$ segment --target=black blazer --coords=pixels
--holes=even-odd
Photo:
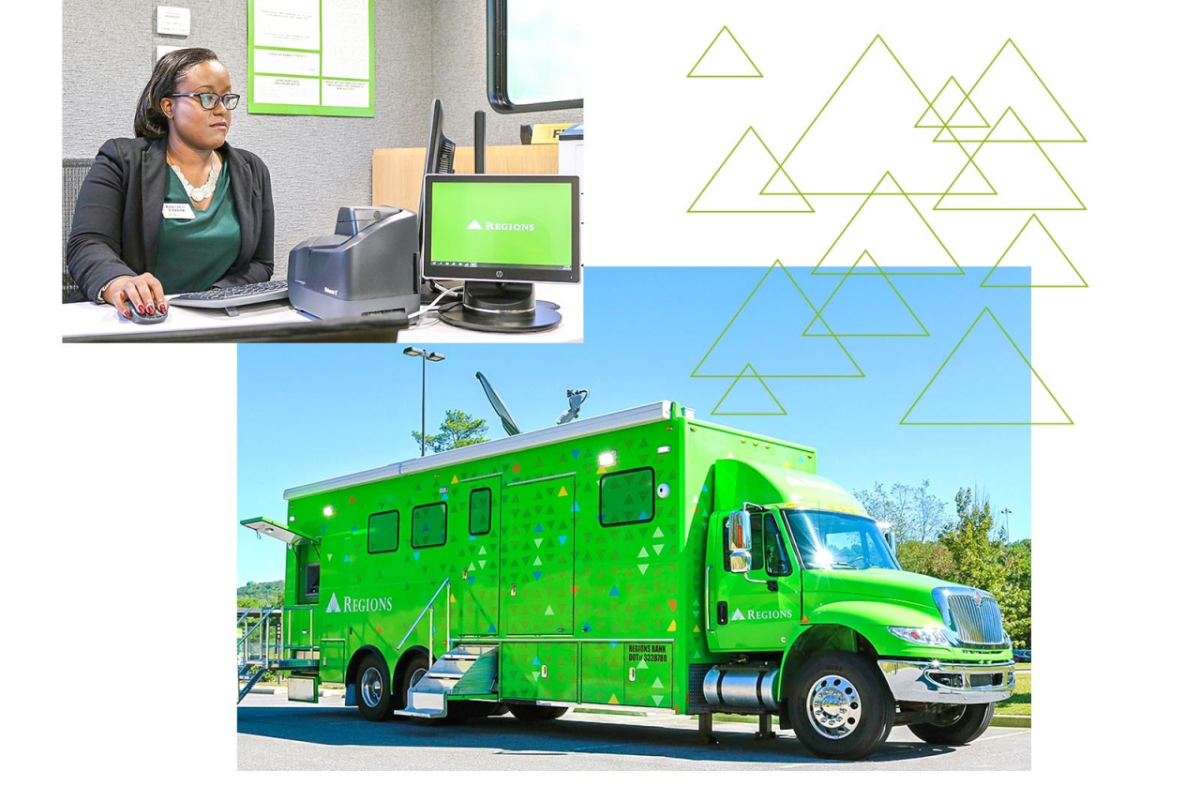
[[[68,270],[80,288],[74,291],[67,302],[94,300],[105,283],[121,276],[155,272],[155,261],[167,181],[166,139],[111,139],[103,145],[80,190],[67,249]],[[236,261],[216,286],[222,287],[267,281],[272,279],[274,251],[274,211],[269,172],[261,159],[249,152],[225,144],[218,150],[229,172],[236,213],[241,231],[241,247]]]

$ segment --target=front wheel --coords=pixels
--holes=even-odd
[[[964,745],[978,738],[989,726],[994,713],[995,703],[983,704],[963,705],[951,707],[936,720],[909,725],[911,732],[925,742],[938,745]]]
[[[863,758],[872,752],[890,733],[895,711],[894,699],[875,665],[859,654],[844,652],[828,652],[816,656],[803,666],[790,688],[788,700],[789,714],[797,737],[808,750],[821,757],[850,760]]]

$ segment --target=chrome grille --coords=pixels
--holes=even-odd
[[[976,590],[957,590],[944,588],[942,597],[945,602],[944,615],[948,612],[948,622],[965,646],[993,646],[1002,647],[1005,637],[1000,609],[995,597],[982,591],[978,592],[979,604],[976,603]]]

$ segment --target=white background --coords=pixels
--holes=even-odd
[[[1091,211],[1079,215],[1070,252],[1092,288],[1034,295],[1035,362],[1071,409],[1076,426],[1033,429],[1034,518],[1038,533],[1033,586],[1038,630],[1038,725],[1032,774],[964,778],[857,774],[852,781],[829,772],[767,780],[741,775],[501,776],[463,790],[459,777],[237,775],[234,707],[229,679],[234,542],[226,536],[235,513],[235,350],[230,346],[61,346],[55,316],[46,312],[59,301],[59,62],[37,50],[60,29],[59,8],[38,5],[30,31],[4,53],[6,75],[25,75],[37,63],[35,92],[8,86],[4,316],[4,487],[7,493],[4,713],[9,784],[20,793],[53,797],[66,789],[135,797],[210,797],[217,793],[429,793],[455,785],[461,790],[494,796],[611,798],[612,793],[866,797],[898,793],[970,798],[1018,798],[1042,791],[1141,798],[1185,787],[1195,742],[1196,186],[1194,21],[1181,4],[787,3],[804,27],[753,23],[772,3],[606,3],[589,28],[588,113],[593,177],[624,168],[629,192],[651,192],[659,158],[709,118],[699,110],[664,97],[663,110],[644,120],[613,99],[603,66],[619,59],[683,75],[721,24],[730,25],[768,76],[775,65],[768,55],[793,46],[798,61],[826,42],[842,59],[803,70],[821,85],[876,31],[908,56],[931,53],[966,64],[1012,35],[1090,140],[1069,157],[1071,182]],[[643,126],[644,150],[632,164],[606,164],[604,139],[617,126]],[[622,230],[630,263],[654,248],[656,230],[675,221],[632,217]],[[593,243],[601,237],[601,220],[594,204],[589,226]],[[704,99],[687,85],[676,90],[694,106]],[[794,109],[794,121],[807,121],[809,96]],[[621,81],[626,96],[639,92],[639,83]],[[774,42],[749,36],[752,27],[774,36]]]

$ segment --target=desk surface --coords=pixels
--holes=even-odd
[[[343,321],[314,319],[293,309],[285,300],[241,307],[239,317],[230,317],[223,311],[171,306],[167,320],[158,324],[140,325],[118,316],[114,307],[89,303],[62,304],[60,315],[64,342],[112,341],[280,342],[326,341],[337,342],[470,343],[528,342],[541,343],[577,343],[583,341],[583,319],[582,284],[538,284],[537,298],[559,304],[563,320],[555,330],[531,334],[489,334],[454,327],[438,321],[435,313],[419,316],[406,328],[402,328],[403,321],[394,317],[382,316]]]

